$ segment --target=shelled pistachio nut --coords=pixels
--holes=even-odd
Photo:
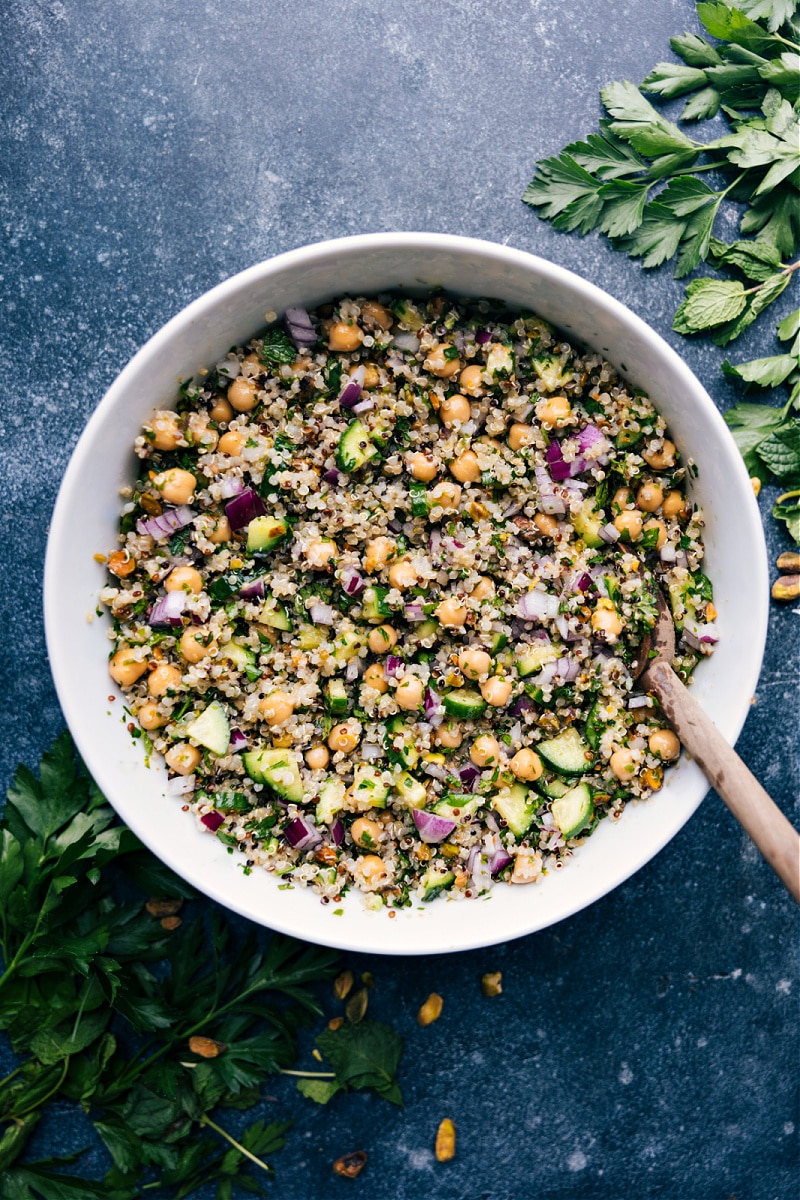
[[[776,562],[777,567],[780,572],[785,573],[797,574],[800,573],[800,552],[794,551],[784,551],[779,556]]]
[[[772,596],[776,601],[783,602],[791,602],[800,599],[800,574],[786,574],[779,577],[774,583],[772,587]]]

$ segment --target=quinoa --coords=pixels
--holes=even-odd
[[[134,733],[167,762],[170,792],[250,870],[259,867],[338,903],[349,889],[362,892],[369,907],[399,907],[445,893],[450,899],[483,896],[496,882],[531,883],[563,865],[599,822],[658,791],[680,748],[653,698],[637,692],[631,666],[643,637],[655,622],[658,588],[668,597],[679,633],[675,667],[684,680],[716,640],[711,584],[701,570],[703,518],[686,491],[693,464],[684,460],[651,402],[596,353],[571,344],[544,319],[487,301],[458,300],[439,292],[422,301],[400,296],[346,297],[310,313],[297,308],[182,386],[172,408],[155,412],[135,442],[140,476],[125,492],[117,547],[108,556],[109,582],[99,597],[112,613],[110,673],[125,694]]]

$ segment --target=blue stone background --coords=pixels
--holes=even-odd
[[[519,202],[536,160],[595,127],[599,87],[613,79],[641,80],[655,62],[669,57],[668,36],[699,27],[690,0],[513,0],[297,1],[20,0],[3,6],[1,189],[4,326],[2,344],[2,627],[6,652],[0,696],[2,783],[20,760],[32,765],[64,724],[48,672],[39,602],[47,524],[63,469],[83,425],[122,365],[161,324],[207,288],[256,261],[307,242],[364,231],[430,230],[478,236],[536,252],[584,275],[629,305],[681,352],[722,409],[737,395],[718,370],[725,353],[704,340],[686,341],[670,331],[682,288],[667,268],[647,273],[596,237],[560,236]],[[544,932],[495,948],[435,959],[352,958],[353,967],[376,975],[371,1011],[406,1034],[402,1110],[369,1096],[340,1097],[325,1110],[299,1098],[288,1080],[270,1080],[264,1116],[297,1118],[269,1193],[280,1200],[356,1196],[369,1200],[686,1197],[779,1200],[796,1195],[798,1158],[798,918],[793,903],[714,794],[656,860],[592,908]],[[798,608],[773,606],[765,665],[738,750],[792,819],[798,819]],[[44,1123],[31,1149],[44,1155],[93,1143],[91,1126],[63,1107]],[[770,315],[734,347],[738,360],[777,352]],[[445,1166],[433,1160],[433,1133],[445,1115],[459,1126],[458,1157]],[[356,1147],[368,1150],[369,1164],[355,1183],[332,1176],[331,1161]],[[424,1031],[415,1024],[416,1009],[431,989],[445,997],[443,1017]],[[789,542],[768,515],[774,488],[761,498],[771,564]],[[503,996],[487,1001],[478,980],[486,970],[503,971]],[[103,1173],[108,1159],[96,1148],[84,1159],[86,1173]],[[776,320],[798,304],[796,291],[773,306]]]

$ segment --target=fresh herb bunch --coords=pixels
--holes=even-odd
[[[315,988],[334,974],[337,954],[274,935],[263,950],[254,937],[238,939],[222,917],[204,912],[184,923],[176,913],[193,892],[143,848],[131,832],[120,825],[91,778],[77,768],[69,736],[63,735],[42,758],[39,781],[23,766],[11,786],[0,827],[0,1029],[7,1031],[19,1063],[0,1084],[0,1194],[4,1200],[90,1200],[131,1200],[144,1194],[186,1197],[203,1184],[216,1183],[218,1200],[229,1200],[234,1186],[259,1192],[269,1156],[282,1146],[288,1123],[255,1121],[235,1138],[220,1125],[217,1109],[247,1109],[258,1101],[263,1080],[275,1072],[318,1079],[316,1073],[288,1069],[296,1059],[296,1031],[322,1012]],[[399,1060],[398,1034],[372,1020],[327,1031],[319,1037],[334,1069],[324,1075],[327,1090],[372,1086],[388,1099],[400,1100],[393,1074]],[[115,1164],[102,1181],[79,1179],[64,1172],[80,1155],[37,1161],[24,1158],[26,1144],[48,1102],[71,1100],[88,1114]],[[374,1057],[375,1033],[390,1055],[376,1075],[364,1070],[365,1058]]]
[[[800,261],[792,261],[800,244],[800,28],[797,0],[741,0],[737,3],[698,2],[698,18],[713,41],[689,32],[670,40],[671,48],[682,62],[659,62],[639,87],[628,81],[609,84],[599,95],[608,115],[599,122],[600,131],[567,146],[558,156],[542,160],[522,198],[559,230],[586,233],[595,228],[610,237],[612,244],[652,269],[674,258],[676,277],[684,277],[706,261],[719,272],[692,280],[674,317],[673,328],[684,336],[707,332],[720,347],[734,341],[789,286]],[[792,392],[785,410],[765,410],[755,405],[739,405],[730,420],[753,473],[763,479],[771,473],[794,488],[800,480],[800,422],[793,414],[800,405],[796,382],[798,342],[780,356],[722,368],[751,384],[774,386],[788,380]],[[726,134],[698,141],[646,99],[645,92],[662,101],[687,98],[678,120],[698,126],[722,113],[730,126]],[[718,213],[727,218],[738,211],[740,238],[730,244],[713,236]],[[777,503],[776,511],[799,541],[797,493]],[[782,340],[795,339],[793,316],[779,326]]]

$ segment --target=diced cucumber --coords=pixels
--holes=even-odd
[[[445,693],[441,699],[446,712],[452,716],[469,719],[481,716],[487,708],[487,703],[478,691],[468,688],[459,688]]]
[[[620,430],[617,434],[614,440],[615,447],[619,449],[630,449],[637,445],[643,438],[645,431],[641,428],[628,427]]]
[[[359,418],[353,420],[340,437],[336,452],[336,463],[339,470],[345,473],[351,473],[361,468],[380,454],[372,439],[371,433]]]
[[[448,793],[434,804],[431,811],[437,815],[454,821],[458,824],[465,823],[473,817],[485,799],[481,796],[470,793]]]
[[[564,361],[551,354],[547,354],[532,358],[532,363],[543,389],[550,392],[563,388],[572,376],[572,372],[565,368]]]
[[[362,634],[355,629],[341,631],[334,642],[333,656],[337,663],[345,664],[358,655],[360,650],[365,647],[366,641]]]
[[[549,642],[542,641],[537,644],[520,647],[516,659],[517,669],[520,677],[524,678],[540,670],[546,664],[557,660],[559,656],[558,649]]]
[[[406,771],[403,771],[393,779],[393,788],[397,793],[400,803],[406,808],[424,808],[427,800],[427,790],[422,783]]]
[[[272,595],[268,595],[265,600],[258,619],[260,623],[282,631],[289,631],[292,627],[286,608]]]
[[[513,347],[497,343],[491,346],[486,358],[485,374],[492,379],[506,379],[513,373],[515,364]]]
[[[601,738],[607,723],[603,721],[601,713],[604,706],[600,698],[597,698],[592,705],[587,716],[585,727],[585,736],[588,743],[591,748],[596,751],[599,746]]]
[[[300,649],[306,651],[312,650],[318,648],[321,644],[327,640],[327,636],[326,627],[315,626],[310,624],[305,624],[300,626],[298,633],[298,641]]]
[[[268,515],[255,518],[250,522],[247,528],[247,552],[254,554],[261,554],[269,552],[281,543],[287,535],[289,530],[287,522],[273,516]]]
[[[589,745],[575,726],[570,726],[554,738],[541,742],[537,746],[537,752],[544,762],[553,770],[560,774],[579,775],[590,769],[593,757],[593,753]]]
[[[283,798],[296,803],[302,802],[304,794],[302,780],[300,775],[298,754],[290,750],[267,747],[246,752],[242,757],[247,774],[256,782],[265,784]]]
[[[568,792],[573,785],[558,776],[550,775],[542,775],[535,783],[536,789],[545,796],[552,799],[559,798]]]
[[[561,797],[554,800],[551,806],[551,812],[554,820],[565,839],[574,838],[591,823],[594,816],[594,805],[591,790],[587,784],[582,783],[572,788]]]
[[[492,808],[505,820],[508,827],[517,838],[523,838],[533,822],[536,813],[543,803],[543,799],[530,789],[521,784],[514,784],[494,794],[491,801]]]
[[[249,648],[234,639],[232,639],[220,649],[216,661],[228,661],[241,670],[245,670],[249,667],[256,667],[256,654]]]
[[[411,515],[415,517],[427,517],[428,513],[428,505],[427,490],[424,483],[413,479],[409,484],[409,498]]]
[[[391,306],[400,323],[408,329],[416,332],[421,329],[424,323],[424,319],[418,308],[411,302],[406,299],[400,299],[394,301]]]
[[[589,548],[601,548],[604,544],[599,532],[605,523],[604,517],[602,512],[595,511],[591,500],[585,500],[576,514],[570,517],[571,522],[577,533]]]
[[[423,892],[422,900],[426,902],[431,901],[444,890],[452,886],[455,880],[455,875],[453,871],[447,870],[443,871],[432,865],[425,874],[420,881]]]
[[[424,640],[437,639],[441,632],[441,626],[437,621],[430,619],[425,620],[411,625],[406,634],[406,638],[414,643],[418,643]]]
[[[387,799],[389,788],[381,770],[369,764],[361,763],[355,768],[353,783],[346,793],[348,806],[351,810],[360,812],[372,808],[385,808],[387,804]]]
[[[416,746],[413,733],[399,714],[389,718],[386,724],[386,733],[384,739],[384,745],[390,762],[402,764],[405,768],[413,770],[419,759],[419,752]]]
[[[494,656],[506,647],[508,643],[508,636],[500,632],[496,632],[491,635],[488,644],[488,649],[490,654]]]
[[[324,688],[325,706],[328,712],[337,716],[346,714],[348,710],[348,695],[343,680],[334,678],[327,681]]]
[[[213,753],[220,756],[226,754],[230,740],[230,725],[224,708],[220,702],[215,700],[187,726],[187,735],[192,739],[208,749]]]
[[[316,824],[330,824],[339,812],[344,808],[345,800],[345,784],[339,777],[331,777],[325,781],[320,790],[315,812]]]
[[[378,585],[372,585],[365,589],[362,598],[362,614],[364,619],[372,623],[380,623],[392,615],[392,611],[386,601],[389,588]]]

